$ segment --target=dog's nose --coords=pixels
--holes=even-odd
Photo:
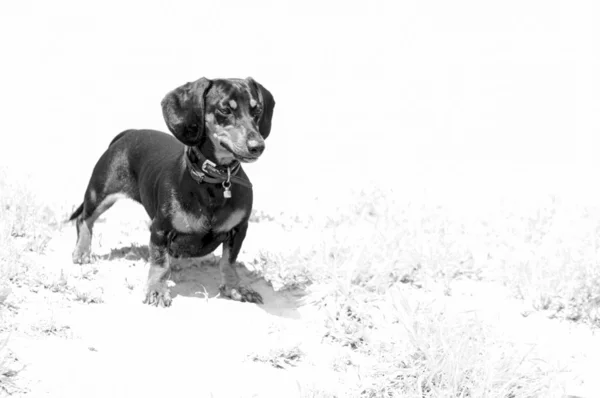
[[[248,150],[252,155],[256,156],[261,155],[265,148],[265,143],[254,139],[251,139],[247,141],[247,146]]]

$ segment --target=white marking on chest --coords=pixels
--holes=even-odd
[[[215,227],[213,231],[220,232],[225,232],[229,231],[239,224],[247,213],[243,210],[234,210],[223,223]]]
[[[172,224],[175,229],[179,232],[184,233],[190,233],[207,232],[210,228],[210,223],[207,217],[202,215],[196,215],[186,212],[182,210],[178,210],[173,213],[172,220]]]
[[[171,192],[172,200],[172,225],[177,232],[188,233],[208,232],[210,228],[210,220],[204,215],[190,213],[182,209],[181,205],[176,198],[175,192]]]

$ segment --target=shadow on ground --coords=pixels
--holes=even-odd
[[[200,299],[219,297],[220,274],[218,264],[220,257],[211,254],[201,258],[175,259],[170,279],[176,284],[171,289],[171,295],[175,301],[177,296],[194,297]],[[241,280],[241,284],[254,290],[262,296],[263,302],[260,308],[273,315],[294,319],[300,318],[299,308],[301,299],[304,295],[304,291],[300,289],[281,291],[275,291],[269,282],[264,279],[261,275],[246,268],[243,263],[237,262],[236,267]],[[98,260],[109,261],[123,259],[133,261],[143,260],[148,262],[148,247],[141,245],[131,245],[111,249],[110,253],[98,256]],[[223,297],[219,299],[228,299]]]
[[[112,248],[110,253],[96,256],[98,260],[109,261],[113,260],[122,259],[133,261],[143,260],[148,262],[149,254],[148,245],[130,245],[117,248]]]

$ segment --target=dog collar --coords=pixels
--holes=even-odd
[[[188,146],[184,156],[186,164],[193,179],[198,183],[221,183],[224,189],[224,194],[225,198],[230,198],[231,194],[230,189],[231,183],[236,183],[251,188],[252,184],[248,180],[235,175],[239,172],[241,165],[239,161],[235,160],[231,166],[218,166],[207,158],[195,147]],[[191,159],[192,156],[196,158],[196,162]]]

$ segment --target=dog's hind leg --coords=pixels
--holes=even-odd
[[[130,193],[135,186],[130,176],[127,172],[127,166],[119,152],[109,149],[99,160],[95,167],[85,193],[83,203],[73,214],[70,219],[75,220],[77,232],[77,243],[72,255],[72,262],[81,264],[91,262],[91,247],[94,222],[120,198],[131,197]]]
[[[93,225],[100,215],[106,211],[119,199],[126,196],[124,194],[116,193],[104,195],[100,198],[95,197],[98,195],[93,189],[87,189],[81,213],[75,218],[77,233],[77,241],[76,246],[72,254],[72,259],[74,263],[82,264],[91,262],[91,247],[93,231]]]
[[[165,307],[170,306],[172,301],[167,283],[170,272],[171,258],[168,252],[168,247],[170,238],[164,228],[163,224],[165,220],[158,217],[153,220],[151,227],[151,235],[149,247],[149,262],[150,264],[145,298],[143,302],[150,305]]]

